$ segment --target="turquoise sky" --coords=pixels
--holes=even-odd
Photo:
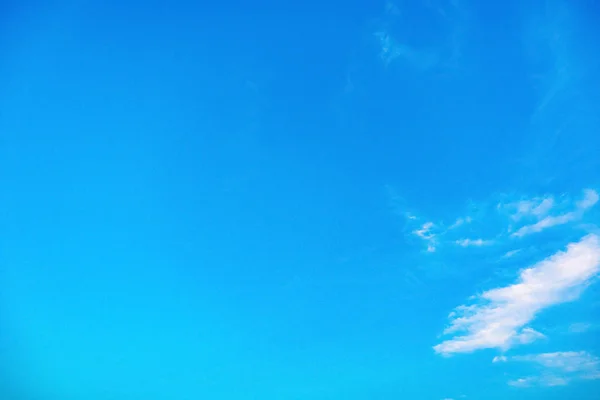
[[[9,400],[110,399],[413,400],[597,399],[600,393],[600,120],[600,8],[593,0],[567,0],[485,2],[468,0],[253,2],[203,3],[140,1],[4,1],[0,5],[0,398]]]

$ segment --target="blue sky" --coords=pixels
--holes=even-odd
[[[305,2],[298,4],[228,2],[224,5],[111,1],[2,2],[0,14],[0,389],[16,399],[476,399],[596,399],[600,389],[600,208],[600,102],[598,6],[589,0],[482,2],[464,0]]]

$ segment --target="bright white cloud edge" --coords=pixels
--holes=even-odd
[[[433,347],[436,352],[443,355],[472,352],[480,349],[493,348],[506,350],[516,345],[529,343],[541,338],[542,334],[527,326],[541,310],[553,305],[575,300],[592,277],[598,274],[600,267],[600,239],[595,234],[590,234],[579,241],[568,245],[566,251],[560,251],[520,273],[517,283],[504,287],[489,290],[475,297],[478,301],[474,304],[458,306],[449,316],[451,324],[445,329],[444,334],[455,336]]]

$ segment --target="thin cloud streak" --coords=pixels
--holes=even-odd
[[[457,218],[457,220],[447,229],[451,230],[459,227],[465,224],[471,223],[472,222],[472,218],[468,216],[464,218]]]
[[[461,239],[456,241],[455,243],[460,246],[463,247],[477,246],[476,247],[482,246],[489,245],[493,244],[493,241],[489,240],[485,240],[478,238],[480,239]]]
[[[522,251],[521,249],[518,249],[514,250],[508,251],[501,257],[504,258],[510,258],[514,256]]]
[[[549,216],[534,224],[528,225],[522,227],[510,236],[517,237],[522,237],[533,233],[537,233],[554,226],[566,224],[577,219],[579,214],[575,212],[572,212],[558,216]]]
[[[523,237],[531,234],[540,232],[548,228],[569,223],[570,222],[580,219],[587,210],[595,205],[599,201],[599,196],[595,190],[589,189],[584,190],[584,195],[583,199],[577,202],[575,210],[558,216],[547,216],[533,224],[523,226],[511,235],[513,237]]]

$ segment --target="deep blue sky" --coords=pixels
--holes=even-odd
[[[598,6],[587,0],[482,2],[455,0],[316,2],[288,5],[271,2],[228,2],[224,5],[114,1],[0,2],[0,388],[16,399],[457,399],[596,399],[600,390],[600,287],[594,283],[600,273],[598,192],[600,188],[600,35]]]

